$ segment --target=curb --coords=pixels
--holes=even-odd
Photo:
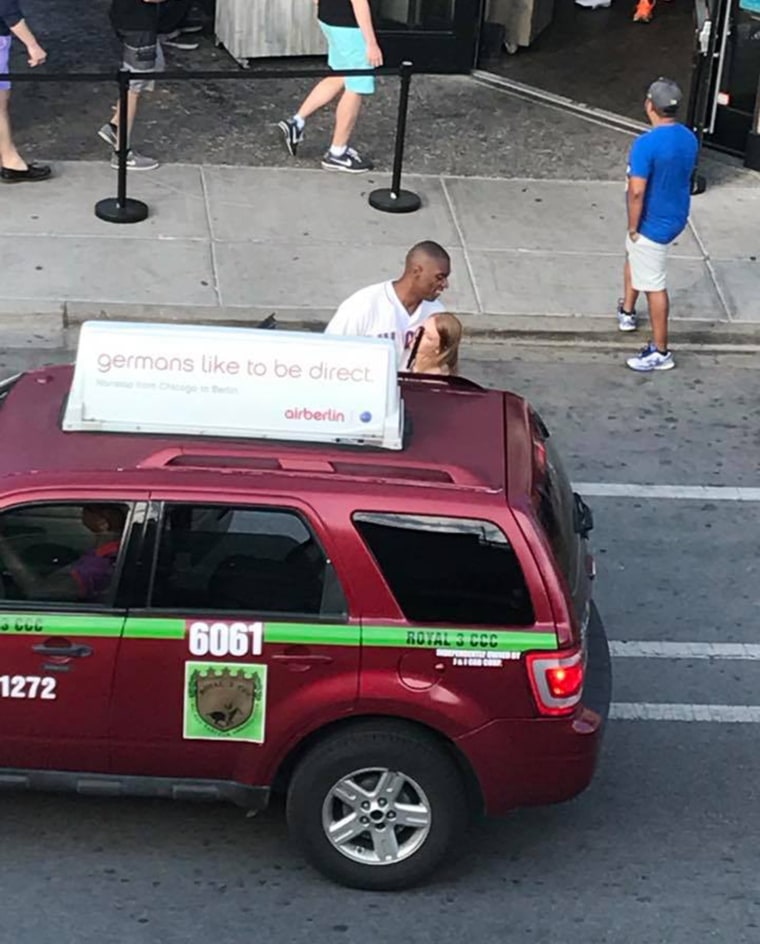
[[[237,307],[193,308],[159,305],[133,305],[121,303],[64,303],[45,305],[20,302],[13,312],[0,308],[0,349],[75,349],[79,327],[87,320],[104,320],[163,323],[188,323],[230,326],[255,326],[274,314],[278,327],[288,330],[321,331],[333,313],[332,309],[277,309],[270,307]],[[646,335],[646,327],[634,335],[617,332],[612,317],[568,314],[534,315],[508,315],[459,312],[463,322],[466,338],[482,344],[488,341],[545,344],[559,346],[589,345],[599,348],[628,350]],[[674,346],[682,350],[723,351],[727,349],[760,350],[760,324],[742,322],[682,320],[676,318],[670,325]]]

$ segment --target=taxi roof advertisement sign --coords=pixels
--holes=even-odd
[[[403,412],[397,377],[395,349],[391,340],[328,336],[313,333],[202,326],[88,322],[82,325],[72,386],[62,424],[65,431],[103,431],[256,438],[317,442],[349,442],[401,449]]]

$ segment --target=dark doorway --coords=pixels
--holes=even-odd
[[[468,73],[475,65],[480,19],[481,0],[371,0],[373,15],[387,65],[395,66],[405,60],[412,61],[418,69],[444,73]]]
[[[643,99],[649,83],[661,74],[676,79],[686,95],[689,91],[694,45],[694,0],[675,0],[657,3],[654,19],[648,24],[632,22],[634,3],[627,0],[614,0],[609,8],[590,9],[579,7],[570,0],[559,0],[554,5],[554,15],[548,26],[537,36],[529,47],[521,47],[512,55],[492,44],[488,50],[483,46],[479,67],[520,83],[538,88],[574,101],[643,121]]]

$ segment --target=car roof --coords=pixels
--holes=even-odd
[[[262,471],[313,474],[326,473],[355,480],[384,478],[389,485],[424,484],[436,487],[506,491],[505,430],[510,429],[510,440],[517,439],[508,453],[523,457],[528,425],[525,401],[516,395],[482,388],[468,381],[446,378],[400,376],[406,418],[404,448],[400,451],[369,447],[204,437],[150,435],[139,433],[63,432],[61,418],[72,379],[73,367],[66,364],[23,373],[0,402],[0,442],[11,446],[0,451],[0,477],[48,474],[55,476],[118,472],[119,478],[137,470]]]

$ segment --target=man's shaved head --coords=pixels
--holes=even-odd
[[[423,301],[435,301],[447,287],[451,266],[449,254],[442,246],[433,241],[422,241],[413,246],[406,255],[404,272],[397,284],[405,295],[408,302],[415,308]]]
[[[405,265],[407,271],[423,260],[450,264],[450,258],[448,252],[439,244],[431,240],[427,240],[415,244],[408,252],[406,256]]]

